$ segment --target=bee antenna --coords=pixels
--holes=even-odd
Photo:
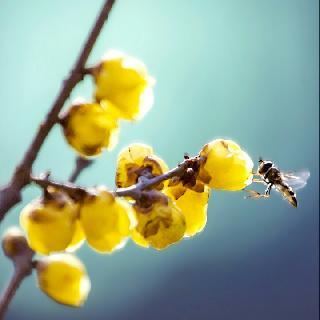
[[[261,156],[259,158],[259,163],[263,162],[263,160]]]

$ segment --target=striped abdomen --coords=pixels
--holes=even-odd
[[[275,184],[275,186],[280,193],[285,197],[292,206],[297,207],[297,200],[296,195],[292,188],[287,184],[283,182],[280,185],[280,183]]]

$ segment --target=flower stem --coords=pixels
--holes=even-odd
[[[32,273],[33,265],[32,261],[35,253],[28,245],[26,238],[20,235],[18,236],[13,234],[6,237],[10,241],[10,245],[6,246],[5,244],[6,240],[3,237],[2,243],[4,252],[7,256],[12,262],[14,267],[14,270],[12,275],[7,286],[4,290],[0,297],[0,319],[3,319],[4,315],[7,310],[10,303],[16,292],[24,279]],[[24,234],[21,232],[22,235]]]
[[[76,160],[76,164],[73,171],[70,176],[68,180],[70,182],[75,182],[80,175],[82,171],[93,164],[93,160],[83,158],[79,156],[78,156]]]
[[[0,298],[0,319],[3,319],[4,315],[7,310],[9,305],[17,290],[21,284],[24,279],[31,274],[31,270],[27,270],[18,266],[17,265],[14,269],[13,275],[12,276],[7,287],[2,294]]]
[[[182,162],[176,167],[161,175],[149,178],[145,177],[141,179],[135,184],[129,187],[125,188],[119,188],[112,192],[119,197],[124,197],[128,196],[134,199],[138,200],[141,196],[141,192],[145,190],[155,186],[166,180],[168,180],[174,177],[180,177],[184,175],[190,167],[192,167],[195,163],[199,163],[202,159],[198,156],[194,156],[196,157],[186,159]],[[70,195],[71,197],[80,199],[87,194],[92,194],[92,190],[72,183],[62,183],[51,180],[47,175],[43,175],[38,177],[32,176],[30,178],[31,181],[43,188],[48,188],[46,187],[51,186],[64,191]]]

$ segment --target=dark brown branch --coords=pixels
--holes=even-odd
[[[174,177],[182,177],[187,171],[191,167],[196,163],[197,163],[201,160],[197,155],[197,157],[186,159],[182,162],[176,167],[165,173],[151,178],[144,177],[140,177],[138,183],[126,188],[120,188],[113,191],[116,196],[123,197],[130,197],[134,199],[138,200],[141,196],[142,191],[149,189],[157,185],[166,180],[168,180]],[[51,186],[64,191],[73,197],[80,198],[87,194],[91,194],[92,192],[84,187],[78,186],[72,183],[61,183],[51,180],[48,176],[42,175],[44,176],[37,177],[31,176],[31,181],[44,188]]]
[[[127,188],[120,188],[114,191],[117,196],[123,197],[128,196],[133,198],[136,199],[140,197],[140,193],[144,190],[155,186],[166,180],[168,180],[174,177],[178,177],[185,173],[189,165],[191,159],[187,160],[186,160],[178,165],[178,166],[163,174],[149,179],[147,178],[140,179],[138,183],[134,185]]]
[[[70,195],[72,197],[78,199],[89,193],[90,193],[86,188],[78,186],[72,183],[68,182],[62,183],[56,182],[52,180],[48,177],[42,176],[36,177],[31,175],[30,180],[41,187],[41,188],[45,189],[50,186],[63,191]]]
[[[79,156],[78,156],[76,160],[76,164],[74,169],[68,180],[70,182],[75,182],[83,170],[92,165],[93,161],[93,160],[83,158]]]
[[[26,277],[30,275],[31,271],[31,270],[26,269],[19,267],[15,267],[14,270],[13,274],[7,287],[0,298],[0,319],[3,319],[3,317],[12,299],[22,282]]]
[[[4,315],[7,310],[9,305],[17,290],[21,284],[24,279],[32,273],[33,265],[32,259],[33,259],[35,252],[29,247],[26,239],[22,232],[18,230],[18,234],[15,232],[12,234],[7,233],[3,239],[2,242],[4,252],[7,256],[13,263],[14,269],[13,274],[7,286],[0,296],[0,319],[3,319]],[[5,242],[10,242],[10,244],[6,246]]]
[[[0,189],[0,221],[3,219],[6,213],[10,209],[21,200],[21,191],[26,185],[30,183],[29,177],[31,172],[32,166],[48,134],[57,121],[60,112],[74,87],[83,79],[86,62],[100,32],[111,10],[115,0],[106,0],[98,17],[76,62],[69,75],[63,83],[63,86],[45,119],[39,127],[37,132],[34,138],[21,161],[18,165],[9,183]]]

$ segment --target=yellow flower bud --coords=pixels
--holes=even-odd
[[[149,211],[146,212],[138,207],[135,207],[137,215],[138,224],[132,233],[132,238],[135,243],[141,246],[146,247],[150,246],[158,250],[164,249],[182,239],[186,229],[185,219],[180,209],[176,206],[174,202],[168,199],[168,203],[158,202],[154,203]]]
[[[60,192],[51,192],[48,198],[40,198],[35,200],[26,206],[22,211],[20,217],[20,223],[27,235],[29,246],[35,251],[44,254],[48,254],[53,252],[62,251],[66,249],[70,243],[74,235],[75,229],[75,225],[78,214],[79,207],[66,195]]]
[[[153,102],[153,92],[152,88],[154,81],[148,74],[146,67],[143,63],[122,53],[114,51],[110,51],[103,59],[101,63],[94,69],[93,74],[95,78],[96,88],[95,97],[97,101],[102,103],[109,100],[112,104],[112,112],[117,118],[121,118],[129,120],[139,119],[143,117],[152,106]]]
[[[80,209],[80,222],[85,233],[88,244],[97,251],[103,253],[109,253],[123,246],[130,234],[130,230],[135,226],[136,222],[133,210],[128,202],[123,199],[114,196],[111,192],[102,189],[98,189],[96,195],[88,196],[84,199]]]
[[[70,254],[55,254],[45,257],[43,257],[37,262],[36,267],[38,284],[42,291],[57,302],[63,304],[78,307],[82,305],[87,298],[91,285],[84,266],[78,258]]]
[[[75,230],[71,241],[66,249],[66,251],[71,252],[73,252],[81,247],[85,240],[85,235],[79,220],[77,219],[75,223]]]
[[[142,170],[145,168],[149,169],[151,175],[154,176],[160,175],[169,170],[165,162],[160,158],[153,154],[153,149],[149,146],[140,143],[136,143],[132,144],[124,149],[119,153],[117,161],[116,178],[116,185],[121,188],[127,187],[132,185],[136,183]]]
[[[237,191],[243,189],[252,182],[252,178],[253,162],[247,153],[242,150],[238,144],[230,140],[217,139],[204,146],[199,155],[204,158],[204,162],[201,165],[199,177],[202,181],[208,184],[212,188],[223,190]]]
[[[204,228],[206,224],[207,220],[207,213],[208,201],[210,193],[210,190],[208,186],[205,186],[203,192],[197,192],[188,188],[185,188],[180,185],[169,187],[164,190],[165,194],[167,194],[175,202],[177,206],[182,212],[185,218],[186,222],[186,226],[185,237],[189,237],[201,232]],[[184,189],[183,192],[179,189]]]
[[[97,103],[87,103],[75,102],[70,108],[62,119],[62,123],[65,137],[68,142],[80,155],[88,157],[89,156],[94,156],[98,155],[106,148],[110,150],[115,146],[118,140],[118,123],[109,111],[111,107],[111,102],[106,102],[103,106]]]

